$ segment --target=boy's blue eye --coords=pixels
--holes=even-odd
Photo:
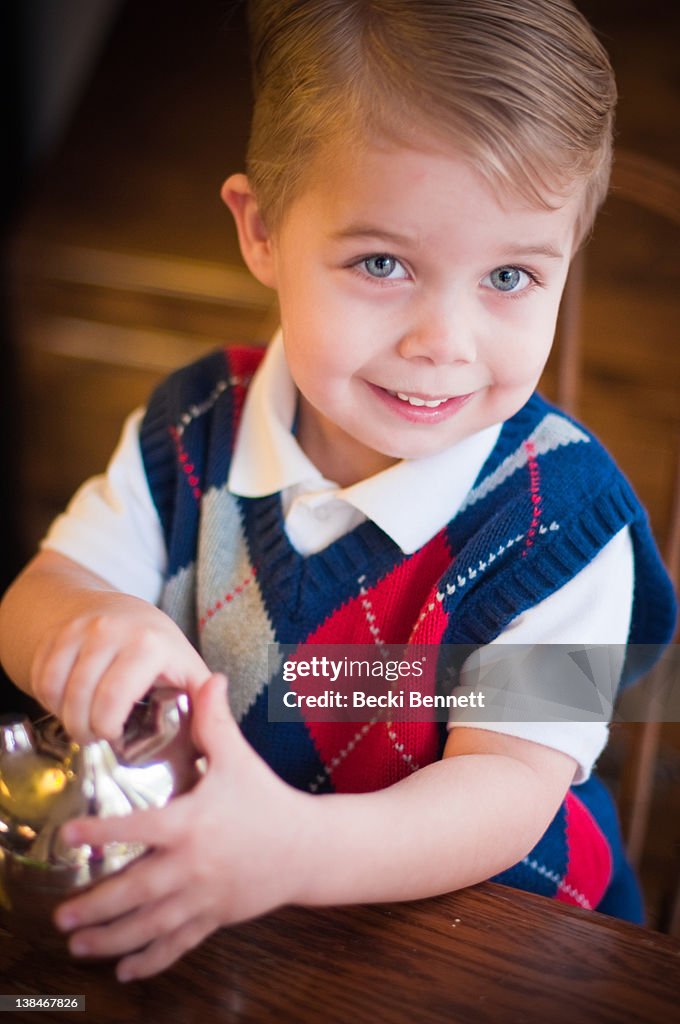
[[[383,279],[390,278],[404,278],[408,276],[405,270],[397,259],[387,254],[378,254],[361,260],[361,264],[370,276]]]
[[[531,276],[525,271],[520,268],[512,266],[504,266],[495,269],[483,279],[482,284],[504,293],[514,293],[522,291],[531,283]]]

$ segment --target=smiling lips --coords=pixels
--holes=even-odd
[[[449,398],[424,399],[424,398],[406,394],[401,392],[388,392],[393,396],[395,396],[399,399],[413,406],[418,407],[424,406],[430,408],[435,408],[449,400]]]
[[[411,422],[420,423],[434,423],[449,417],[459,411],[473,395],[467,394],[455,396],[425,396],[398,391],[394,391],[371,384],[371,388],[389,407],[392,411]]]

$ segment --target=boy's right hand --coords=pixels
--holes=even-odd
[[[92,609],[48,629],[36,647],[31,666],[30,688],[36,700],[58,717],[74,741],[84,742],[95,737],[114,740],[120,736],[125,722],[135,702],[145,695],[159,675],[166,682],[193,693],[210,677],[210,671],[200,656],[173,621],[156,607],[138,598],[110,592],[92,594]]]

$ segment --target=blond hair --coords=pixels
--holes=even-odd
[[[305,182],[305,176],[321,146],[338,140],[350,146],[372,136],[415,145],[424,133],[445,144],[453,143],[495,187],[510,188],[533,204],[550,205],[548,196],[567,195],[576,187],[584,188],[577,237],[586,235],[609,186],[616,87],[608,57],[588,23],[569,0],[367,0],[250,0],[249,10],[255,102],[247,160],[248,174],[266,223],[273,231]]]

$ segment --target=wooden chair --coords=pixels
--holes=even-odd
[[[629,858],[635,867],[639,866],[648,834],[650,813],[661,737],[661,722],[649,721],[628,732],[629,746],[620,784],[619,801]],[[581,250],[572,263],[561,307],[556,387],[558,404],[566,411],[577,414],[584,381],[584,354],[582,337],[584,324],[583,299],[588,277],[588,251]],[[680,173],[662,163],[629,151],[618,151],[612,177],[612,195],[657,215],[676,227],[680,227]],[[669,573],[677,589],[680,582],[680,438],[678,438],[670,516],[663,537],[658,538]],[[666,925],[671,934],[680,935],[680,884],[678,884]]]
[[[659,215],[680,228],[680,173],[673,168],[639,154],[624,150],[618,150],[613,168],[611,190],[612,195]],[[582,367],[582,302],[587,256],[583,247],[572,262],[562,302],[560,317],[560,338],[558,368],[558,402],[566,412],[575,412],[580,390]]]

